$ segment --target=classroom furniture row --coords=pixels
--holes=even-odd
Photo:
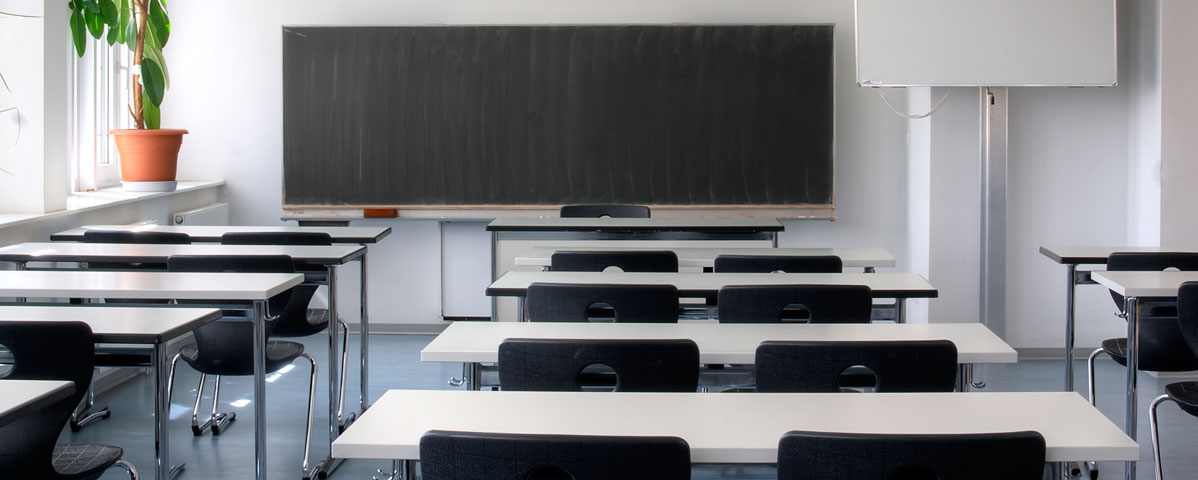
[[[255,454],[258,478],[265,478],[265,424],[263,419],[264,369],[263,319],[267,309],[267,300],[298,285],[327,285],[330,289],[329,319],[337,318],[335,267],[356,261],[362,265],[361,320],[363,334],[368,334],[366,266],[365,246],[324,245],[166,245],[79,243],[32,243],[1,248],[0,257],[24,270],[31,264],[44,270],[0,272],[0,297],[12,297],[25,304],[28,298],[102,299],[116,304],[131,300],[179,300],[186,304],[199,301],[232,311],[248,309],[254,330],[253,369],[255,384]],[[389,228],[238,227],[164,227],[153,225],[131,226],[90,226],[53,235],[57,240],[84,241],[88,231],[150,232],[188,235],[192,241],[220,242],[225,234],[323,234],[330,243],[374,243],[391,233]],[[299,274],[168,273],[143,270],[163,267],[171,257],[204,259],[222,257],[236,263],[265,257],[289,255],[288,264],[298,266]],[[204,319],[196,318],[182,330],[156,331],[149,324],[128,323],[144,330],[124,334],[153,335],[154,351],[152,363],[158,395],[155,416],[165,422],[167,361],[159,352],[164,341],[199,326]],[[343,417],[339,403],[344,397],[344,356],[341,369],[337,369],[337,328],[330,328],[330,444],[354,416]],[[179,469],[168,462],[169,449],[164,427],[156,421],[156,477],[161,480],[171,478]],[[44,311],[71,310],[73,319],[111,320],[119,313],[110,306],[52,306]],[[368,407],[367,343],[363,341],[361,353],[362,383],[361,403],[363,410]],[[306,473],[313,477],[331,472],[340,461],[328,457]],[[91,268],[85,271],[61,271],[64,262],[78,262]],[[111,338],[112,331],[100,328],[99,341]],[[96,271],[96,267],[108,269],[133,268],[140,271]],[[152,314],[148,311],[127,318],[135,320]],[[257,284],[247,283],[248,279],[273,280]],[[172,310],[185,309],[159,304]],[[144,336],[137,343],[150,343]],[[308,471],[308,458],[304,459],[304,468]]]

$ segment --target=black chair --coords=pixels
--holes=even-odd
[[[870,341],[848,342],[792,341],[769,341],[761,343],[756,350],[755,357],[756,389],[761,392],[786,392],[790,393],[837,392],[848,386],[860,387],[861,366],[870,370],[875,378],[874,390],[878,392],[951,392],[955,388],[957,369],[957,349],[950,340],[928,340],[924,341]],[[843,378],[847,371],[853,378]]]
[[[501,390],[518,391],[575,391],[596,387],[614,387],[614,391],[633,392],[696,392],[699,369],[699,349],[692,340],[570,340],[548,339],[507,339],[500,344],[498,351],[498,371]],[[588,367],[594,367],[608,366],[614,373],[614,383],[607,372],[588,372]]]
[[[615,267],[625,272],[678,272],[678,261],[676,253],[672,251],[557,251],[552,254],[550,270],[555,271],[592,272],[601,272],[610,267]]]
[[[1141,298],[1142,310],[1138,320],[1139,343],[1138,366],[1139,370],[1173,372],[1198,370],[1198,358],[1187,343],[1179,326],[1176,303],[1165,299]],[[1161,253],[1135,252],[1131,253],[1115,253],[1108,256],[1107,269],[1111,271],[1160,271],[1171,268],[1187,271],[1198,270],[1198,253]],[[1092,405],[1096,405],[1095,364],[1098,356],[1105,353],[1122,366],[1127,366],[1127,338],[1114,338],[1101,341],[1101,346],[1088,356],[1089,398]],[[1111,292],[1112,297],[1120,311],[1120,316],[1125,317],[1123,296]]]
[[[677,289],[671,285],[564,284],[534,283],[528,286],[525,302],[529,321],[540,322],[587,322],[593,319],[611,320],[617,323],[678,323],[679,301]],[[598,304],[604,304],[609,308],[599,308]]]
[[[649,207],[641,205],[630,205],[616,204],[612,205],[602,204],[595,204],[591,205],[567,205],[560,208],[559,216],[563,218],[597,218],[601,217],[622,218],[650,218],[650,211]]]
[[[1165,388],[1165,393],[1154,400],[1151,405],[1149,412],[1152,444],[1153,448],[1157,480],[1163,479],[1157,412],[1159,405],[1165,401],[1174,401],[1184,412],[1194,416],[1198,416],[1198,381],[1187,381],[1167,384]],[[1194,353],[1198,355],[1198,282],[1185,282],[1179,287],[1176,306],[1180,331],[1188,346]]]
[[[870,323],[872,309],[872,294],[869,286],[847,285],[731,285],[720,288],[717,304],[719,323],[777,323],[802,320],[812,323]]]
[[[1044,437],[1033,431],[973,434],[871,434],[792,431],[784,434],[779,443],[778,456],[778,480],[1040,480],[1044,477],[1046,449]]]
[[[105,445],[57,445],[57,441],[72,412],[88,391],[94,367],[94,340],[90,328],[82,322],[0,322],[0,344],[8,348],[13,358],[12,370],[2,378],[18,380],[53,380],[74,382],[75,391],[72,395],[0,428],[0,473],[3,478],[49,480],[95,480],[115,464],[125,469],[133,480],[139,478],[136,469],[121,458],[124,452],[120,447]]]
[[[841,273],[843,269],[842,259],[836,255],[818,256],[786,255],[719,255],[715,258],[713,271],[717,273],[771,273],[775,272],[792,273]]]
[[[325,331],[329,326],[329,309],[310,308],[309,304],[318,287],[314,282],[326,280],[329,273],[325,268],[299,271],[305,274],[306,282],[293,288],[289,301],[275,322],[271,335],[278,338],[292,338],[307,337]],[[331,235],[323,232],[230,232],[222,235],[221,240],[222,245],[277,245],[328,246],[333,244]],[[348,359],[348,342],[349,334],[348,325],[341,319],[336,320],[341,329],[341,354],[338,416],[342,416]]]
[[[184,346],[172,360],[167,390],[172,390],[175,370],[178,360],[182,359],[201,374],[192,416],[192,428],[194,436],[201,436],[206,429],[211,428],[213,435],[220,435],[236,417],[235,412],[217,413],[221,375],[252,376],[254,361],[253,323],[238,312],[226,312],[222,318],[193,330],[196,342]],[[316,360],[305,351],[302,343],[269,339],[279,315],[290,301],[289,291],[269,299],[266,308],[266,372],[275,372],[300,357],[307,359],[311,366],[309,384],[308,411],[302,467],[306,475],[309,469],[310,437],[312,427],[317,369]],[[285,255],[255,256],[172,256],[168,258],[168,270],[174,272],[225,272],[292,273],[296,271],[290,257]],[[198,413],[207,375],[216,376],[211,417],[202,423],[198,421]],[[178,303],[212,304],[229,302],[213,300],[187,300]]]
[[[421,478],[425,480],[612,480],[646,479],[665,480],[685,480],[690,478],[689,446],[683,439],[675,437],[533,435],[437,431],[424,433],[420,441]]]
[[[101,230],[86,230],[83,236],[83,243],[146,244],[191,244],[190,238],[186,233],[145,231]],[[151,355],[139,349],[105,346],[104,350],[96,353],[95,363],[97,367],[144,367],[150,365],[152,361]],[[111,413],[108,407],[95,408],[94,387],[89,387],[87,395],[72,415],[69,424],[71,430],[76,432],[96,421],[110,417]],[[163,263],[146,262],[140,263],[106,262],[88,262],[85,268],[92,269],[115,270],[164,270],[167,266]],[[153,299],[131,299],[109,300],[105,299],[105,303],[152,304],[164,304],[168,301]]]

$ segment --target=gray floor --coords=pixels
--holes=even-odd
[[[253,477],[253,445],[252,406],[230,407],[229,402],[252,397],[251,384],[244,378],[223,378],[221,397],[224,410],[238,411],[239,420],[222,436],[193,437],[190,430],[190,409],[199,375],[183,365],[178,376],[172,408],[171,439],[172,460],[188,463],[182,479],[221,478],[244,479]],[[61,442],[114,444],[125,448],[125,457],[140,468],[143,478],[153,478],[152,384],[148,376],[140,376],[98,397],[98,403],[112,407],[113,417],[91,425],[78,433],[64,432]],[[269,468],[273,478],[299,478],[302,453],[303,418],[308,379],[306,362],[300,361],[296,367],[268,385]],[[446,389],[446,378],[460,374],[460,366],[419,362],[419,351],[432,337],[425,336],[375,335],[371,339],[371,398],[376,398],[389,388],[422,389]],[[1160,408],[1165,468],[1169,479],[1198,479],[1198,456],[1191,454],[1198,445],[1198,418],[1191,417],[1169,403]],[[1050,391],[1060,389],[1062,370],[1060,361],[1027,361],[1014,365],[983,367],[988,391]],[[1123,425],[1124,370],[1110,360],[1100,360],[1098,372],[1099,408],[1118,425]],[[1142,373],[1140,378],[1141,398],[1140,412],[1141,460],[1138,470],[1138,479],[1153,479],[1152,453],[1148,444],[1147,408],[1150,401],[1163,390],[1164,384],[1179,380],[1162,380]],[[328,401],[326,377],[323,367],[319,374],[313,454],[313,463],[325,457],[328,451],[326,414]],[[334,479],[366,480],[390,463],[382,461],[347,461],[332,475]],[[694,478],[770,478],[773,472],[764,468],[741,469],[700,468],[695,470]],[[304,342],[322,365],[327,355],[327,343],[319,335]],[[1103,464],[1101,478],[1123,478],[1123,464]],[[357,399],[357,369],[350,367],[350,398]],[[1085,390],[1084,362],[1078,362],[1079,390]],[[118,468],[103,476],[104,480],[126,478]],[[357,352],[356,335],[351,342],[351,352]],[[351,355],[351,366],[358,361]]]

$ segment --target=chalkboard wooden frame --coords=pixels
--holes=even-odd
[[[479,25],[375,27],[284,27],[284,212],[291,218],[448,217],[473,218],[554,213],[560,203],[641,203],[651,205],[657,216],[762,216],[834,219],[833,169],[835,64],[832,45],[833,25],[765,24],[760,25]],[[483,132],[501,139],[504,133],[535,133],[537,122],[569,122],[551,110],[529,115],[527,130],[519,121],[497,122],[490,118],[494,133],[472,127],[423,131],[408,118],[397,120],[438,94],[457,100],[505,81],[502,76],[536,64],[537,55],[553,60],[575,61],[593,69],[588,76],[619,75],[630,77],[587,82],[571,65],[573,77],[561,80],[552,66],[541,79],[510,78],[506,86],[542,82],[527,89],[620,87],[622,81],[637,86],[606,97],[630,100],[614,107],[588,105],[601,117],[605,108],[630,110],[681,89],[680,101],[665,108],[683,110],[703,102],[692,111],[668,112],[676,116],[645,124],[661,137],[649,137],[638,131],[620,132],[618,139],[602,138],[580,150],[602,151],[621,140],[664,155],[634,158],[630,147],[626,171],[602,170],[606,154],[573,160],[570,154],[540,158],[495,155],[507,162],[489,172],[475,164],[459,164],[460,170],[421,177],[425,170],[466,157],[470,162],[487,155],[457,155],[427,147],[418,158],[439,160],[403,163],[394,157],[408,154],[378,140],[380,129],[395,136],[407,135],[407,145],[439,135]],[[403,87],[391,86],[392,72],[384,71],[396,47],[415,45],[402,66],[417,72],[456,68],[453,75],[428,75],[437,89],[420,89],[418,74],[403,73]],[[647,188],[630,167],[658,168],[658,161],[683,173],[660,175]],[[592,175],[559,178],[560,182],[537,181],[538,173],[572,167]],[[700,113],[714,131],[690,130],[681,135],[675,130]],[[657,143],[691,145],[709,157],[679,155]],[[450,60],[430,66],[427,57],[455,55],[475,55],[467,62]],[[472,182],[485,189],[507,191],[492,198],[456,184]],[[460,78],[469,87],[442,94],[440,83]],[[658,56],[643,60],[605,59],[603,55],[648,55]],[[319,129],[332,126],[333,134],[329,140],[313,140]],[[484,68],[496,51],[505,56],[500,67]],[[515,54],[489,46],[491,42],[512,42]],[[456,188],[468,198],[444,201],[447,190]],[[561,105],[577,99],[565,95],[540,104]],[[606,131],[608,124],[583,124],[583,131]],[[724,87],[690,88],[702,82],[725,81]],[[712,149],[727,147],[721,141],[740,150],[721,156]],[[453,184],[439,189],[434,181],[452,175]],[[366,135],[368,147],[345,147]],[[544,42],[565,40],[570,47],[548,47]],[[509,168],[527,174],[501,178]],[[716,131],[734,140],[710,140]],[[391,170],[398,164],[409,170],[398,176]],[[649,70],[649,80],[636,76],[637,69]],[[578,37],[593,43],[577,49]],[[673,61],[669,54],[679,57],[676,66],[659,66]],[[572,136],[567,126],[553,133]],[[483,111],[491,104],[474,99]],[[657,138],[695,142],[657,142]],[[374,195],[353,195],[374,188]],[[394,185],[401,182],[416,179],[413,185]],[[373,85],[374,96],[362,91]],[[629,122],[627,112],[616,120]],[[756,137],[735,137],[747,131]]]

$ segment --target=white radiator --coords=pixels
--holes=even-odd
[[[228,225],[229,221],[229,207],[227,203],[220,203],[182,212],[172,213],[172,225],[179,225],[199,226],[208,225],[219,226]]]

